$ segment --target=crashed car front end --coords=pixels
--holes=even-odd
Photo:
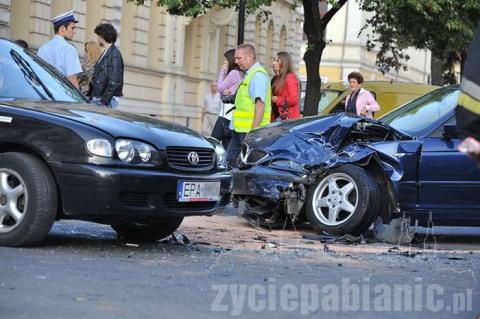
[[[309,118],[283,123],[275,123],[265,128],[249,133],[242,146],[241,164],[233,174],[233,199],[238,203],[239,213],[245,217],[252,223],[263,227],[276,228],[283,227],[290,223],[303,219],[305,202],[310,187],[329,172],[338,167],[347,164],[352,164],[368,167],[377,175],[379,182],[384,184],[381,191],[389,193],[385,198],[394,198],[395,190],[403,176],[402,164],[409,161],[413,162],[418,145],[411,143],[412,138],[376,121],[344,114],[339,114],[332,116]],[[384,201],[380,206],[391,206],[387,209],[395,209],[396,201]],[[380,207],[378,211],[388,211]],[[389,219],[386,214],[383,219]]]

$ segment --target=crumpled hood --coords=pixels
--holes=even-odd
[[[108,108],[95,106],[87,104],[48,102],[14,101],[8,101],[1,104],[48,114],[68,119],[88,125],[99,129],[111,135],[116,138],[130,138],[144,141],[155,144],[158,149],[163,149],[167,146],[202,147],[205,148],[213,148],[212,144],[196,132],[183,126],[152,118],[128,113],[114,110]]]
[[[378,121],[342,113],[316,117],[310,117],[298,120],[281,123],[275,123],[250,133],[244,141],[252,149],[262,150],[270,156],[264,160],[284,159],[307,165],[314,165],[330,166],[342,163],[359,161],[375,152],[374,146],[360,141],[344,147],[341,146],[353,129],[360,130],[366,128],[365,135],[372,134],[390,134],[400,140],[410,140],[411,138]]]

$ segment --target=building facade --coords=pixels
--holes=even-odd
[[[83,57],[83,43],[97,39],[93,31],[96,25],[102,22],[112,23],[119,32],[119,46],[125,62],[124,95],[119,108],[129,112],[144,114],[175,122],[197,130],[201,127],[201,110],[203,98],[209,87],[209,83],[217,78],[218,71],[224,59],[223,53],[237,44],[238,15],[233,9],[213,9],[206,14],[195,19],[169,15],[164,8],[157,7],[155,1],[137,6],[126,0],[0,0],[0,36],[12,39],[25,39],[34,50],[49,40],[53,34],[53,27],[50,21],[52,17],[73,8],[78,21],[76,38],[73,43],[77,48],[80,56]],[[271,60],[275,53],[281,50],[289,51],[294,58],[294,63],[298,68],[302,47],[302,34],[303,14],[291,8],[294,0],[279,0],[266,10],[271,12],[267,20],[260,14],[247,15],[245,26],[245,42],[256,45],[258,58],[271,72]]]
[[[348,1],[337,13],[329,23],[326,34],[327,46],[323,53],[320,70],[322,82],[326,82],[346,80],[349,73],[353,71],[360,71],[364,76],[365,80],[380,80],[422,83],[431,83],[431,53],[426,50],[407,49],[406,53],[410,56],[410,60],[406,62],[408,68],[406,71],[402,70],[398,73],[394,71],[384,74],[380,72],[375,64],[376,58],[376,52],[367,50],[366,46],[367,38],[366,34],[372,31],[366,30],[359,35],[362,28],[366,23],[369,13],[360,10],[359,5],[356,1]],[[306,81],[306,70],[302,60],[300,67],[300,74],[302,81]],[[305,44],[302,51],[302,53],[305,49]]]

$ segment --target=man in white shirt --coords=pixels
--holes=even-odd
[[[215,82],[210,83],[210,91],[205,95],[204,102],[204,106],[202,110],[202,134],[206,136],[210,136],[212,132],[213,127],[218,117],[220,111],[222,107],[222,103],[220,95],[217,91],[217,86]]]
[[[69,79],[72,84],[76,87],[79,88],[77,74],[82,72],[77,50],[75,46],[67,42],[66,40],[72,40],[76,33],[76,21],[72,10],[55,17],[52,20],[54,27],[55,35],[51,40],[39,48],[37,55],[53,66]]]

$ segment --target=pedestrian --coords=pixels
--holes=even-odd
[[[81,93],[88,94],[89,88],[95,65],[102,53],[102,50],[98,43],[94,41],[90,41],[85,43],[84,50],[85,48],[85,60],[82,64],[83,71],[79,77],[79,85]]]
[[[53,38],[38,49],[38,56],[53,66],[69,79],[72,84],[77,88],[79,87],[77,76],[82,70],[77,50],[74,45],[67,42],[73,40],[76,33],[76,23],[79,23],[75,19],[73,9],[57,16],[52,19],[55,34]]]
[[[220,95],[217,91],[217,85],[215,81],[210,84],[210,90],[206,94],[204,98],[204,106],[202,109],[202,134],[206,136],[212,135],[212,130],[215,123],[221,110],[223,104]]]
[[[235,62],[235,49],[230,49],[224,53],[225,60],[223,65],[220,70],[217,82],[217,91],[221,94],[223,105],[222,109],[216,122],[212,134],[212,136],[222,142],[223,146],[227,149],[232,135],[233,127],[232,118],[235,105],[234,106],[235,98],[235,93],[243,77],[243,73]]]
[[[256,54],[254,46],[250,44],[243,44],[238,46],[235,52],[235,61],[241,70],[246,73],[236,92],[235,103],[235,110],[233,116],[233,122],[234,130],[230,144],[227,151],[227,158],[231,167],[233,168],[237,167],[237,160],[241,149],[241,145],[247,133],[254,129],[264,126],[270,123],[271,105],[271,88],[268,74],[262,66],[256,60]]]
[[[272,81],[272,121],[280,120],[283,121],[290,119],[297,119],[300,117],[299,102],[299,81],[293,70],[293,64],[291,56],[286,52],[279,52],[273,61],[273,68],[275,75]]]
[[[124,65],[122,56],[119,50],[115,45],[117,38],[117,32],[113,26],[107,23],[97,25],[94,32],[97,36],[97,40],[100,46],[104,50],[101,56],[95,65],[91,82],[90,89],[87,95],[94,104],[114,108],[118,106],[120,99],[123,95],[123,87]]]
[[[461,82],[461,90],[458,103],[456,110],[456,118],[459,135],[463,140],[459,147],[460,151],[467,154],[480,164],[480,61],[478,58],[480,55],[480,21],[479,21],[473,41],[470,45],[464,70],[464,76]]]
[[[345,106],[345,111],[350,114],[360,115],[369,118],[373,119],[374,113],[380,110],[380,107],[373,96],[370,92],[362,88],[362,84],[364,80],[362,74],[358,72],[353,72],[348,75],[349,86],[352,92],[347,96]]]

